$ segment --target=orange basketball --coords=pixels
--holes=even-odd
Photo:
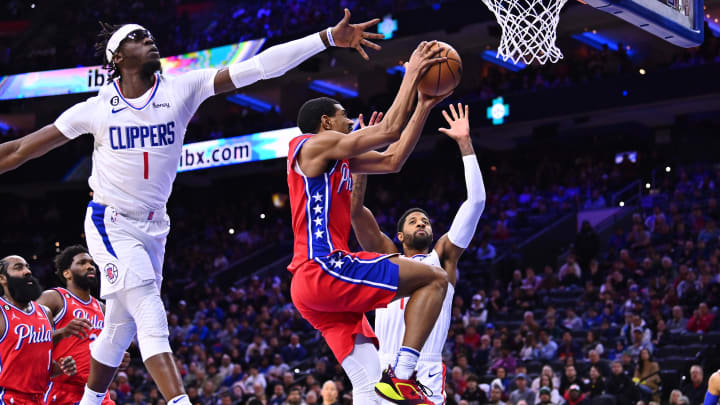
[[[436,96],[446,94],[455,89],[460,82],[462,74],[462,62],[460,56],[453,47],[446,43],[438,41],[435,46],[441,46],[442,50],[436,57],[447,57],[447,61],[433,65],[426,71],[418,86],[419,91],[430,96]]]

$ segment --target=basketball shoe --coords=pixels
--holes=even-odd
[[[381,379],[375,386],[376,393],[381,397],[395,404],[406,405],[436,405],[429,400],[427,396],[433,393],[426,393],[429,389],[421,384],[416,378],[417,372],[414,372],[410,379],[401,379],[396,377],[391,366],[387,366],[389,367],[383,371]]]

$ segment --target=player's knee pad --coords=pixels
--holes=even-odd
[[[110,320],[106,319],[106,322],[102,330],[97,339],[90,344],[91,356],[97,361],[109,367],[118,367],[122,361],[125,352],[134,338],[136,332],[135,325],[131,320],[115,323]]]
[[[167,316],[156,284],[152,282],[139,287],[134,288],[126,292],[127,299],[126,304],[128,311],[132,316],[135,322],[137,329],[137,335],[139,347],[143,361],[157,354],[171,352],[169,341],[169,334],[167,320]]]
[[[369,404],[380,404],[380,399],[375,392],[374,388],[376,383],[380,380],[382,371],[380,364],[377,350],[371,340],[361,335],[356,335],[354,350],[343,360],[342,365],[352,384],[353,388],[353,399],[354,403]]]

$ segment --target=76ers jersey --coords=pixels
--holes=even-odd
[[[89,377],[90,363],[90,352],[89,345],[100,333],[104,325],[104,315],[99,301],[91,296],[89,301],[84,301],[65,288],[54,289],[62,296],[64,307],[56,316],[54,320],[56,329],[65,328],[74,318],[83,318],[91,321],[92,327],[87,338],[69,337],[58,342],[53,351],[52,358],[57,361],[61,358],[72,356],[76,362],[77,372],[74,376],[61,375],[52,380],[56,383],[65,383],[79,385],[84,385]]]
[[[16,307],[0,297],[0,309],[5,325],[5,330],[0,339],[0,387],[29,394],[41,394],[45,392],[50,378],[53,328],[44,310],[36,302],[31,302],[31,311],[28,313]]]
[[[392,302],[385,308],[375,309],[375,331],[380,344],[380,355],[393,360],[401,346],[405,331],[404,314],[409,298],[403,298]],[[449,284],[440,314],[434,326],[421,351],[421,360],[426,356],[440,358],[447,336],[450,325],[454,292],[453,284]],[[429,255],[413,255],[412,259],[434,266],[442,267],[437,253],[434,249]],[[382,364],[384,368],[388,364]]]
[[[171,188],[181,159],[183,142],[187,125],[198,107],[204,100],[214,94],[214,83],[215,69],[200,69],[174,77],[155,73],[154,86],[143,95],[135,99],[123,97],[118,80],[100,89],[98,95],[74,106],[66,111],[55,121],[55,125],[63,135],[71,139],[90,132],[94,137],[93,164],[89,184],[93,191],[95,201],[118,208],[122,212],[147,212],[164,208],[171,192]]]
[[[301,135],[290,141],[289,146],[287,175],[294,237],[294,255],[288,270],[294,273],[302,264],[316,257],[326,256],[335,250],[349,251],[348,242],[351,227],[350,216],[350,199],[352,188],[352,179],[348,160],[336,161],[328,171],[319,176],[310,178],[301,174],[296,158],[303,145],[312,135]]]

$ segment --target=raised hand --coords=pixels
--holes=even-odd
[[[371,116],[368,124],[366,125],[364,122],[364,117],[362,113],[358,116],[359,125],[361,129],[369,126],[373,126],[377,124],[382,120],[383,116],[383,112],[380,112],[374,111]]]
[[[444,49],[436,45],[437,41],[422,41],[412,53],[408,62],[404,65],[406,69],[406,76],[415,75],[416,78],[420,78],[431,65],[447,61],[447,57],[436,57]]]
[[[469,116],[468,118],[469,109],[467,105],[463,106],[461,103],[457,103],[457,112],[454,105],[450,104],[449,106],[452,117],[451,117],[446,110],[441,111],[444,117],[450,126],[450,128],[439,128],[438,130],[458,142],[465,139],[469,139],[470,133]]]
[[[384,34],[366,32],[367,28],[377,25],[381,20],[377,18],[358,24],[350,24],[350,11],[345,7],[344,12],[345,14],[343,18],[331,31],[335,45],[339,47],[354,48],[365,60],[369,60],[369,57],[365,51],[364,46],[376,50],[380,50],[381,46],[370,41],[369,39],[384,39]]]

